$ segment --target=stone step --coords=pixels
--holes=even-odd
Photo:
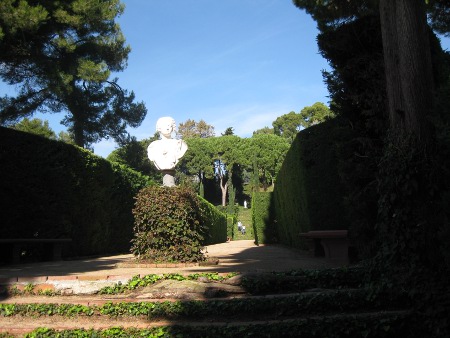
[[[306,316],[301,318],[268,319],[264,320],[252,319],[242,316],[226,321],[220,318],[204,320],[150,320],[144,316],[138,317],[121,317],[89,316],[65,317],[61,316],[23,317],[21,321],[11,317],[0,317],[0,333],[8,333],[17,336],[21,336],[43,327],[57,331],[83,329],[103,330],[116,328],[146,330],[157,329],[161,332],[170,332],[170,336],[182,335],[188,337],[192,336],[213,337],[257,334],[267,336],[300,336],[304,334],[312,336],[312,331],[331,332],[336,329],[344,331],[335,333],[339,336],[343,333],[347,336],[356,336],[351,333],[359,334],[364,331],[370,332],[372,337],[379,337],[378,332],[385,334],[389,331],[389,335],[382,336],[392,336],[396,334],[406,332],[409,315],[409,311],[379,311],[375,312],[357,312],[353,313]]]
[[[323,290],[294,294],[255,296],[245,296],[223,299],[218,298],[212,299],[183,300],[165,299],[147,299],[140,297],[122,297],[102,296],[89,298],[85,297],[13,297],[5,300],[0,305],[0,316],[17,318],[22,315],[33,316],[52,316],[56,314],[81,317],[86,316],[121,317],[134,316],[132,317],[146,316],[152,319],[157,318],[182,319],[200,317],[205,319],[218,317],[234,319],[240,315],[253,318],[278,318],[294,316],[305,316],[313,314],[343,313],[355,311],[366,311],[395,310],[408,308],[409,304],[401,297],[384,297],[376,299],[368,299],[367,294],[364,290]]]
[[[147,293],[148,288],[145,288],[139,292],[126,294],[110,295],[79,295],[63,296],[59,295],[55,296],[28,295],[8,297],[0,300],[0,304],[72,304],[88,306],[100,306],[109,303],[129,303],[152,302],[175,302],[179,301],[184,302],[194,301],[217,302],[246,301],[261,301],[271,299],[275,299],[282,300],[287,298],[300,297],[305,297],[309,298],[327,294],[361,292],[356,289],[329,290],[317,289],[307,291],[300,293],[272,294],[266,295],[259,295],[239,294],[228,297],[205,298],[201,294],[194,298],[173,298],[163,297],[157,298],[152,295]]]

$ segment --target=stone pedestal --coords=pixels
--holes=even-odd
[[[166,186],[171,187],[175,186],[175,170],[162,170],[163,178],[163,186]]]

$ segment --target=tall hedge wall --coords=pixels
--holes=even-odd
[[[344,191],[338,173],[338,160],[336,156],[336,147],[342,136],[340,131],[338,118],[308,128],[299,132],[287,154],[277,178],[273,195],[273,204],[278,236],[281,243],[295,247],[304,248],[304,242],[300,239],[299,234],[310,230],[331,230],[348,229],[348,218],[343,199]]]
[[[131,245],[133,222],[132,210],[134,203],[134,197],[140,189],[150,184],[149,178],[122,165],[114,164],[83,149],[60,142],[6,128],[0,128],[0,198],[2,206],[0,238],[73,238],[72,243],[64,248],[64,256],[76,256],[123,252],[128,251]]]
[[[220,243],[223,243],[227,241],[228,223],[229,216],[219,210],[212,204],[202,197],[197,195],[200,203],[201,215],[202,222],[206,225],[208,229],[206,237],[203,245],[208,245]]]
[[[273,218],[272,201],[273,193],[269,192],[255,192],[252,196],[252,221],[253,229],[255,236],[255,245],[264,244],[268,244],[277,242],[277,235],[275,225],[273,222]]]

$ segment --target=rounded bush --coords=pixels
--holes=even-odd
[[[133,244],[130,251],[140,259],[149,260],[153,262],[196,262],[206,260],[201,251],[207,229],[206,225],[201,220],[200,203],[198,198],[194,192],[188,188],[151,186],[143,189],[138,193],[133,213],[135,219]]]

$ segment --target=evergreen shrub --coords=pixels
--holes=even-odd
[[[226,242],[227,238],[228,228],[228,217],[224,213],[220,211],[212,204],[205,199],[200,196],[196,196],[199,200],[201,213],[200,212],[201,222],[206,225],[208,229],[206,237],[203,245],[208,245]]]
[[[58,141],[51,140],[35,135],[6,128],[0,127],[0,166],[1,170],[0,195],[2,202],[2,227],[0,227],[0,238],[72,238],[72,242],[63,248],[63,256],[81,256],[110,253],[127,252],[130,247],[130,241],[133,236],[133,219],[132,210],[136,193],[142,188],[152,183],[149,178],[122,165],[112,163],[84,149]],[[32,246],[22,248],[30,255],[29,259],[40,259],[40,247],[35,250]]]
[[[235,228],[237,224],[239,212],[239,207],[234,205],[228,205],[226,206],[218,205],[217,204],[216,209],[225,214],[226,214],[227,226],[227,238],[232,239],[234,239],[236,234],[235,232]]]
[[[134,236],[131,252],[139,258],[159,262],[197,262],[205,259],[201,250],[205,244],[220,240],[226,241],[226,216],[218,211],[214,211],[214,207],[198,196],[190,189],[183,187],[166,187],[153,186],[142,189],[138,194],[133,212],[135,219]]]
[[[233,240],[236,234],[234,230],[237,223],[237,214],[227,214],[227,237]]]
[[[252,198],[252,219],[253,231],[255,235],[255,245],[264,244],[275,243],[277,240],[276,235],[276,231],[275,226],[271,217],[272,215],[271,210],[272,192],[254,192]]]

